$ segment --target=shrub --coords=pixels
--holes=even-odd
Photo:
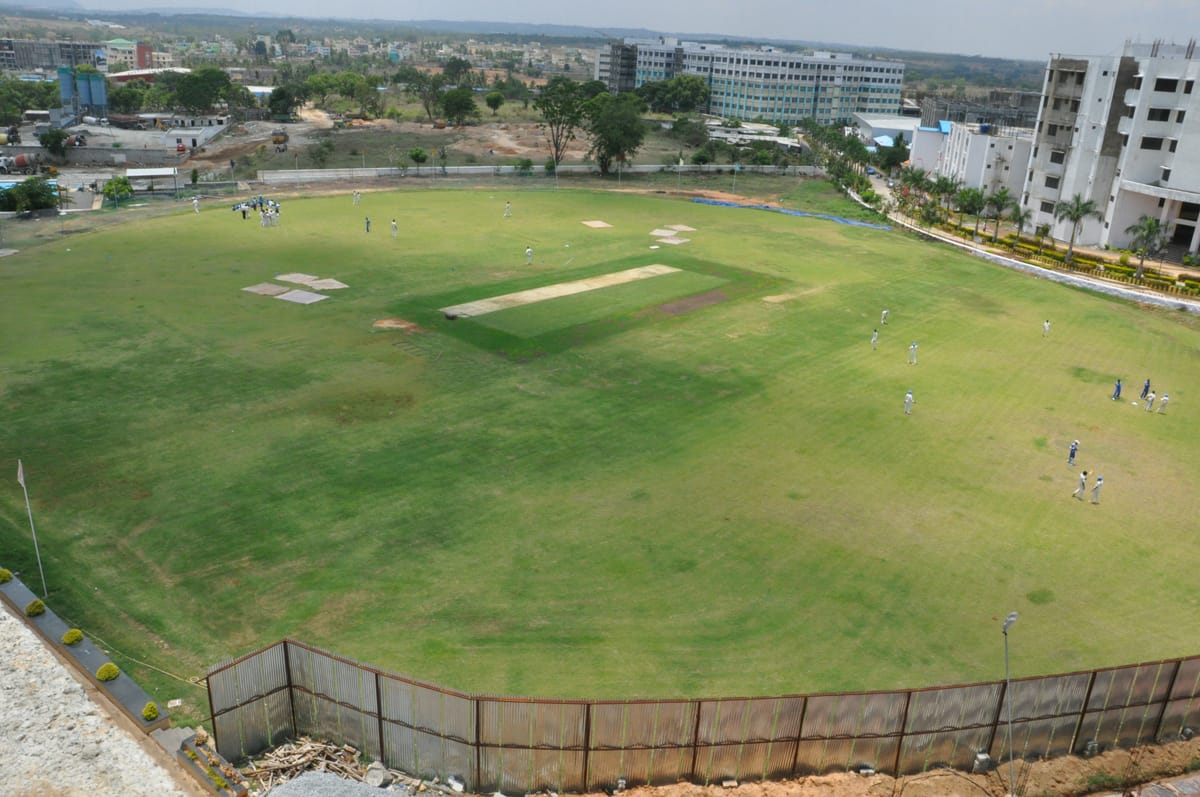
[[[1129,264],[1130,258],[1130,252],[1127,250],[1122,250],[1119,257],[1118,261],[1120,265],[1124,266]]]
[[[1089,792],[1093,792],[1115,790],[1120,790],[1124,784],[1123,779],[1107,773],[1100,772],[1091,774],[1087,779],[1086,784]]]
[[[62,643],[69,646],[77,644],[83,639],[83,635],[80,629],[76,628],[71,628],[62,635],[61,639]]]
[[[156,704],[152,701],[145,705],[142,711],[142,716],[145,721],[150,722],[156,720],[159,716],[159,710]]]
[[[110,661],[101,666],[96,673],[97,680],[108,682],[115,679],[119,676],[120,672],[119,668]]]
[[[25,606],[24,613],[29,617],[33,617],[38,616],[44,613],[46,608],[42,600],[36,599]]]
[[[5,568],[0,568],[0,583],[6,583],[12,579],[12,575],[11,571]]]
[[[515,168],[518,174],[526,176],[532,174],[533,164],[532,159],[523,158],[516,161]]]
[[[219,789],[224,789],[228,788],[228,782],[212,767],[210,766],[206,768],[206,773],[215,786]]]
[[[554,174],[556,171],[556,164],[554,159],[552,156],[546,159],[544,168],[547,175]]]

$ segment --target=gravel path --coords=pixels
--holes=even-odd
[[[90,698],[77,678],[47,650],[41,640],[5,607],[0,607],[0,794],[12,797],[119,797],[142,795],[146,797],[183,797],[194,792],[180,789],[172,775],[139,745],[139,741]]]

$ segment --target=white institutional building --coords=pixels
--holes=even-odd
[[[629,91],[644,84],[690,74],[703,78],[711,90],[707,112],[728,118],[793,124],[800,119],[811,118],[823,124],[849,121],[854,114],[894,114],[899,112],[905,65],[897,61],[858,58],[848,53],[819,51],[806,53],[782,51],[771,47],[735,48],[662,37],[655,39],[625,39],[597,50],[594,78],[605,83],[611,92]]]
[[[1048,62],[1033,149],[1022,193],[1023,205],[1034,212],[1033,225],[1052,223],[1052,235],[1059,240],[1070,239],[1070,222],[1054,220],[1054,205],[1078,195],[1093,201],[1102,218],[1087,220],[1080,228],[1077,243],[1126,249],[1132,237],[1124,231],[1145,214],[1160,219],[1170,243],[1195,255],[1200,248],[1200,87],[1200,55],[1193,41],[1187,44],[1126,44],[1120,56],[1052,56]]]

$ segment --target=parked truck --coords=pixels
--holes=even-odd
[[[108,121],[111,126],[117,127],[122,129],[139,130],[144,130],[147,128],[145,120],[138,116],[133,114],[109,114]]]
[[[272,131],[271,138],[274,147],[274,151],[278,153],[286,152],[288,147],[289,135],[285,129],[278,128]]]
[[[15,156],[0,156],[0,173],[7,174],[21,174],[32,175],[48,170],[40,154],[23,154]]]

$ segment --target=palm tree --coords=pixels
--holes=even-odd
[[[1164,231],[1163,226],[1157,218],[1147,215],[1142,215],[1136,223],[1126,228],[1125,233],[1132,235],[1130,246],[1137,251],[1139,262],[1135,275],[1135,279],[1142,279],[1144,267],[1144,261],[1147,254],[1153,255],[1161,248]]]
[[[955,203],[960,215],[960,227],[962,223],[962,214],[975,215],[975,224],[973,236],[977,238],[982,213],[986,205],[986,200],[981,189],[975,188],[963,188],[955,196]]]
[[[1051,230],[1051,225],[1045,223],[1037,226],[1035,234],[1038,242],[1038,249],[1037,253],[1040,257],[1043,251],[1043,246],[1044,240],[1049,234]]]
[[[938,198],[940,204],[948,210],[950,201],[961,188],[962,181],[945,175],[937,175],[934,179],[931,186],[931,193]]]
[[[1069,200],[1056,203],[1054,212],[1056,219],[1072,222],[1071,234],[1064,264],[1070,264],[1073,257],[1073,249],[1079,228],[1087,218],[1102,218],[1093,200],[1085,199],[1080,194],[1076,194]]]
[[[1010,193],[1006,187],[1002,187],[987,198],[986,203],[987,207],[992,210],[992,214],[995,221],[995,227],[992,238],[992,243],[995,244],[997,240],[1000,225],[1004,211],[1009,207],[1013,199]]]
[[[1024,226],[1028,224],[1032,218],[1033,214],[1032,210],[1022,207],[1019,199],[1015,199],[1011,202],[1009,217],[1010,222],[1014,224],[1016,228],[1016,236],[1013,243],[1013,248],[1015,251],[1016,246],[1020,241]]]

